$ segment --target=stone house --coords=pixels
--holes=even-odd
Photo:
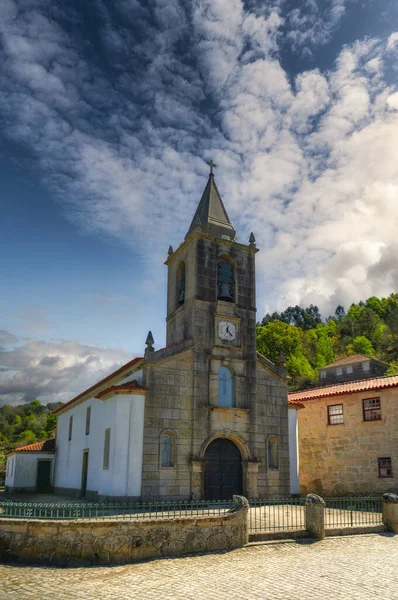
[[[383,376],[389,367],[387,363],[362,354],[355,354],[343,358],[327,365],[319,369],[319,377],[320,385],[328,385],[348,381],[355,381],[361,379]]]
[[[301,494],[312,492],[331,496],[346,495],[364,495],[379,494],[389,491],[398,493],[398,376],[385,376],[350,382],[346,382],[289,394],[289,401],[299,401],[305,406],[305,410],[299,412],[299,446]]]
[[[57,410],[56,457],[53,484],[57,492],[101,500],[222,499],[241,493],[252,498],[263,496],[285,496],[298,492],[297,431],[297,403],[292,403],[288,412],[287,375],[283,363],[276,365],[256,351],[256,317],[255,256],[258,250],[252,233],[248,244],[239,243],[215,183],[212,164],[208,181],[184,241],[176,250],[169,248],[166,264],[168,271],[167,312],[167,346],[155,352],[153,336],[149,331],[144,357],[137,357]]]

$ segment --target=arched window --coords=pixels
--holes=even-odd
[[[177,269],[177,279],[176,277],[177,285],[177,305],[181,305],[184,304],[185,300],[185,263],[182,261],[179,265]]]
[[[269,436],[267,443],[267,460],[269,469],[279,469],[279,459],[278,438],[275,436]]]
[[[227,407],[232,407],[234,404],[234,395],[233,374],[231,370],[224,366],[220,366],[218,373],[218,406]]]
[[[174,456],[175,452],[174,447],[174,436],[172,432],[163,432],[160,437],[160,467],[170,467],[174,466]]]
[[[234,302],[234,274],[233,265],[230,263],[222,260],[217,263],[217,299],[230,302]]]

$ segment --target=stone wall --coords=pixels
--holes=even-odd
[[[341,395],[333,397],[306,401],[304,410],[299,411],[299,444],[301,493],[315,492],[322,495],[336,496],[341,495],[359,495],[378,494],[388,491],[398,491],[398,393],[396,389],[390,389]],[[362,399],[380,397],[381,411],[381,421],[363,421]],[[328,425],[328,406],[343,404],[344,424]],[[379,477],[378,468],[378,458],[391,457],[393,477]]]
[[[93,521],[87,520],[61,521],[42,521],[11,519],[0,519],[0,560],[19,560],[36,563],[65,565],[121,564],[154,558],[212,551],[229,550],[241,547],[248,542],[248,503],[244,497],[234,497],[235,511],[221,516],[189,517],[171,519],[147,520],[117,522],[110,520]]]

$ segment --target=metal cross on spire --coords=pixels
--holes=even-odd
[[[210,166],[210,175],[213,175],[213,168],[217,167],[217,165],[212,161],[214,160],[211,160],[206,163]]]

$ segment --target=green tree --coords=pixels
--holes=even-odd
[[[366,336],[358,336],[354,339],[352,344],[347,345],[347,354],[364,354],[370,356],[374,356],[375,352],[371,342]]]

